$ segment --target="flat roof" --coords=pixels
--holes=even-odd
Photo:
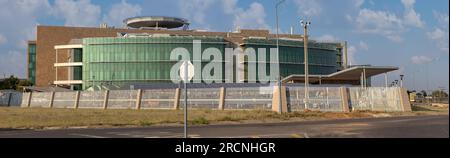
[[[398,67],[388,66],[356,66],[340,71],[327,75],[309,75],[309,78],[311,82],[315,82],[319,80],[319,79],[323,81],[351,81],[360,80],[361,75],[364,71],[366,72],[366,76],[367,78],[381,74],[397,70],[399,69]],[[288,82],[293,80],[298,81],[304,81],[305,74],[294,74],[289,76],[288,76],[283,79],[283,82]]]

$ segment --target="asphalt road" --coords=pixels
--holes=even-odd
[[[189,128],[189,136],[197,138],[201,137],[212,138],[314,138],[318,137],[333,138],[427,138],[449,138],[449,115],[443,116],[424,116],[404,117],[382,118],[353,119],[337,120],[276,123],[249,124],[193,126]],[[115,128],[93,129],[70,129],[48,130],[20,130],[0,129],[0,138],[179,138],[183,136],[183,126],[178,127],[152,127],[130,128]]]

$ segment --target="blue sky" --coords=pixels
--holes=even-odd
[[[400,74],[405,74],[405,85],[411,89],[434,89],[438,87],[449,88],[449,44],[449,18],[448,0],[287,0],[280,7],[280,31],[289,33],[290,27],[294,28],[295,33],[301,33],[299,25],[300,18],[309,18],[312,22],[310,33],[311,37],[320,40],[345,40],[349,42],[350,61],[354,64],[365,64],[399,66],[400,70],[389,75],[390,80],[398,79]],[[131,0],[0,0],[0,54],[0,75],[8,75],[12,74],[22,77],[26,77],[26,40],[35,39],[35,25],[98,26],[102,21],[117,27],[122,27],[121,21],[127,17],[142,15],[162,15],[183,17],[188,19],[192,22],[191,29],[205,29],[213,31],[231,31],[238,27],[275,30],[275,0]],[[381,86],[384,82],[384,76],[374,77],[374,86]]]

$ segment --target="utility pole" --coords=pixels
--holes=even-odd
[[[278,8],[281,4],[286,1],[284,0],[278,0],[275,7],[276,11],[276,43],[277,47],[278,63],[278,68],[281,69],[279,47],[279,23]],[[279,110],[278,108],[279,113],[282,113],[282,96],[281,92],[282,90],[281,86],[282,86],[281,72],[279,69],[278,78],[277,76],[278,83],[277,81],[278,87],[278,97],[279,99],[278,104]]]
[[[404,74],[400,75],[400,87],[403,87],[403,81],[404,75],[402,75]]]
[[[305,110],[308,109],[309,95],[309,71],[308,54],[308,26],[312,23],[309,21],[305,21],[301,20],[301,22],[300,22],[304,29],[304,37],[303,35],[304,41],[304,61],[305,75],[304,73],[305,79]]]

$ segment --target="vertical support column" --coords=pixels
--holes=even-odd
[[[175,94],[174,101],[173,109],[178,110],[179,109],[180,97],[180,88],[176,88],[175,90]]]
[[[11,102],[13,93],[8,93],[9,95],[8,96],[8,100],[7,107],[10,107],[11,106]]]
[[[273,92],[272,107],[272,111],[278,112],[279,113],[283,113],[288,112],[287,105],[286,88],[287,87],[283,86],[281,88],[281,97],[283,98],[279,98],[279,90],[278,86],[274,86]],[[280,106],[279,104],[279,99],[281,99],[281,105]],[[281,106],[281,108],[280,108],[278,107]],[[281,109],[281,112],[280,110]]]
[[[343,112],[350,112],[349,105],[349,100],[348,96],[347,89],[346,87],[340,87],[341,101],[342,108]]]
[[[387,73],[384,73],[385,85],[385,87],[388,87],[388,78]]]
[[[51,93],[49,105],[49,108],[53,108],[53,105],[55,93],[53,90]]]
[[[55,81],[58,81],[58,67],[57,66],[53,67],[55,68]],[[56,63],[58,63],[58,51],[59,50],[55,49],[55,55],[56,53],[55,57],[56,55],[55,62]]]
[[[76,92],[75,98],[74,109],[78,109],[80,96],[80,91],[76,91]]]
[[[364,74],[363,76],[363,72],[361,72],[360,81],[361,88],[363,88],[364,83],[363,78]]]
[[[402,107],[402,111],[404,112],[408,112],[412,111],[410,100],[406,89],[404,88],[398,88],[398,91],[400,99],[400,103]]]
[[[139,110],[140,110],[141,106],[142,91],[143,90],[139,89],[137,91],[136,105],[136,109]]]
[[[344,56],[343,60],[344,58],[343,63],[343,68],[346,69],[348,68],[348,54],[347,41],[345,41],[344,44]]]
[[[31,107],[31,103],[32,95],[33,92],[30,92],[27,100],[27,106],[28,108]]]
[[[226,91],[224,87],[221,87],[220,90],[219,105],[218,109],[220,110],[224,110],[225,97]]]
[[[367,86],[367,83],[366,70],[367,69],[363,68],[363,78],[364,88],[368,87]]]
[[[108,105],[109,91],[110,90],[106,90],[104,96],[104,100],[103,109],[106,110]]]

